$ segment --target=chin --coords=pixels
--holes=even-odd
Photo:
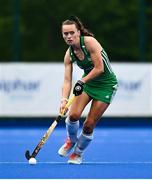
[[[73,42],[66,41],[68,42],[65,42],[69,45],[73,45]]]
[[[67,43],[67,45],[72,46],[74,44],[72,43]]]

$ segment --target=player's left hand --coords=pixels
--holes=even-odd
[[[75,85],[73,90],[73,94],[76,96],[78,96],[82,94],[84,86],[84,82],[83,82],[80,80],[78,80]]]

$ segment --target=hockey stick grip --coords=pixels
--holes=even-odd
[[[60,115],[60,116],[64,116],[66,113],[66,109],[68,109],[72,103],[75,97],[76,96],[72,96],[67,103],[64,110],[63,111]]]

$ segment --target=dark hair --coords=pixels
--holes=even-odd
[[[77,29],[80,30],[82,36],[92,36],[93,38],[94,34],[89,31],[89,30],[85,28],[83,24],[77,16],[72,16],[74,15],[70,16],[70,18],[62,22],[62,27],[64,25],[68,25],[75,24]]]

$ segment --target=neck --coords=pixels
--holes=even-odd
[[[81,49],[80,44],[80,37],[77,42],[77,44],[76,42],[73,46],[72,44],[72,48],[75,50],[77,50]]]

